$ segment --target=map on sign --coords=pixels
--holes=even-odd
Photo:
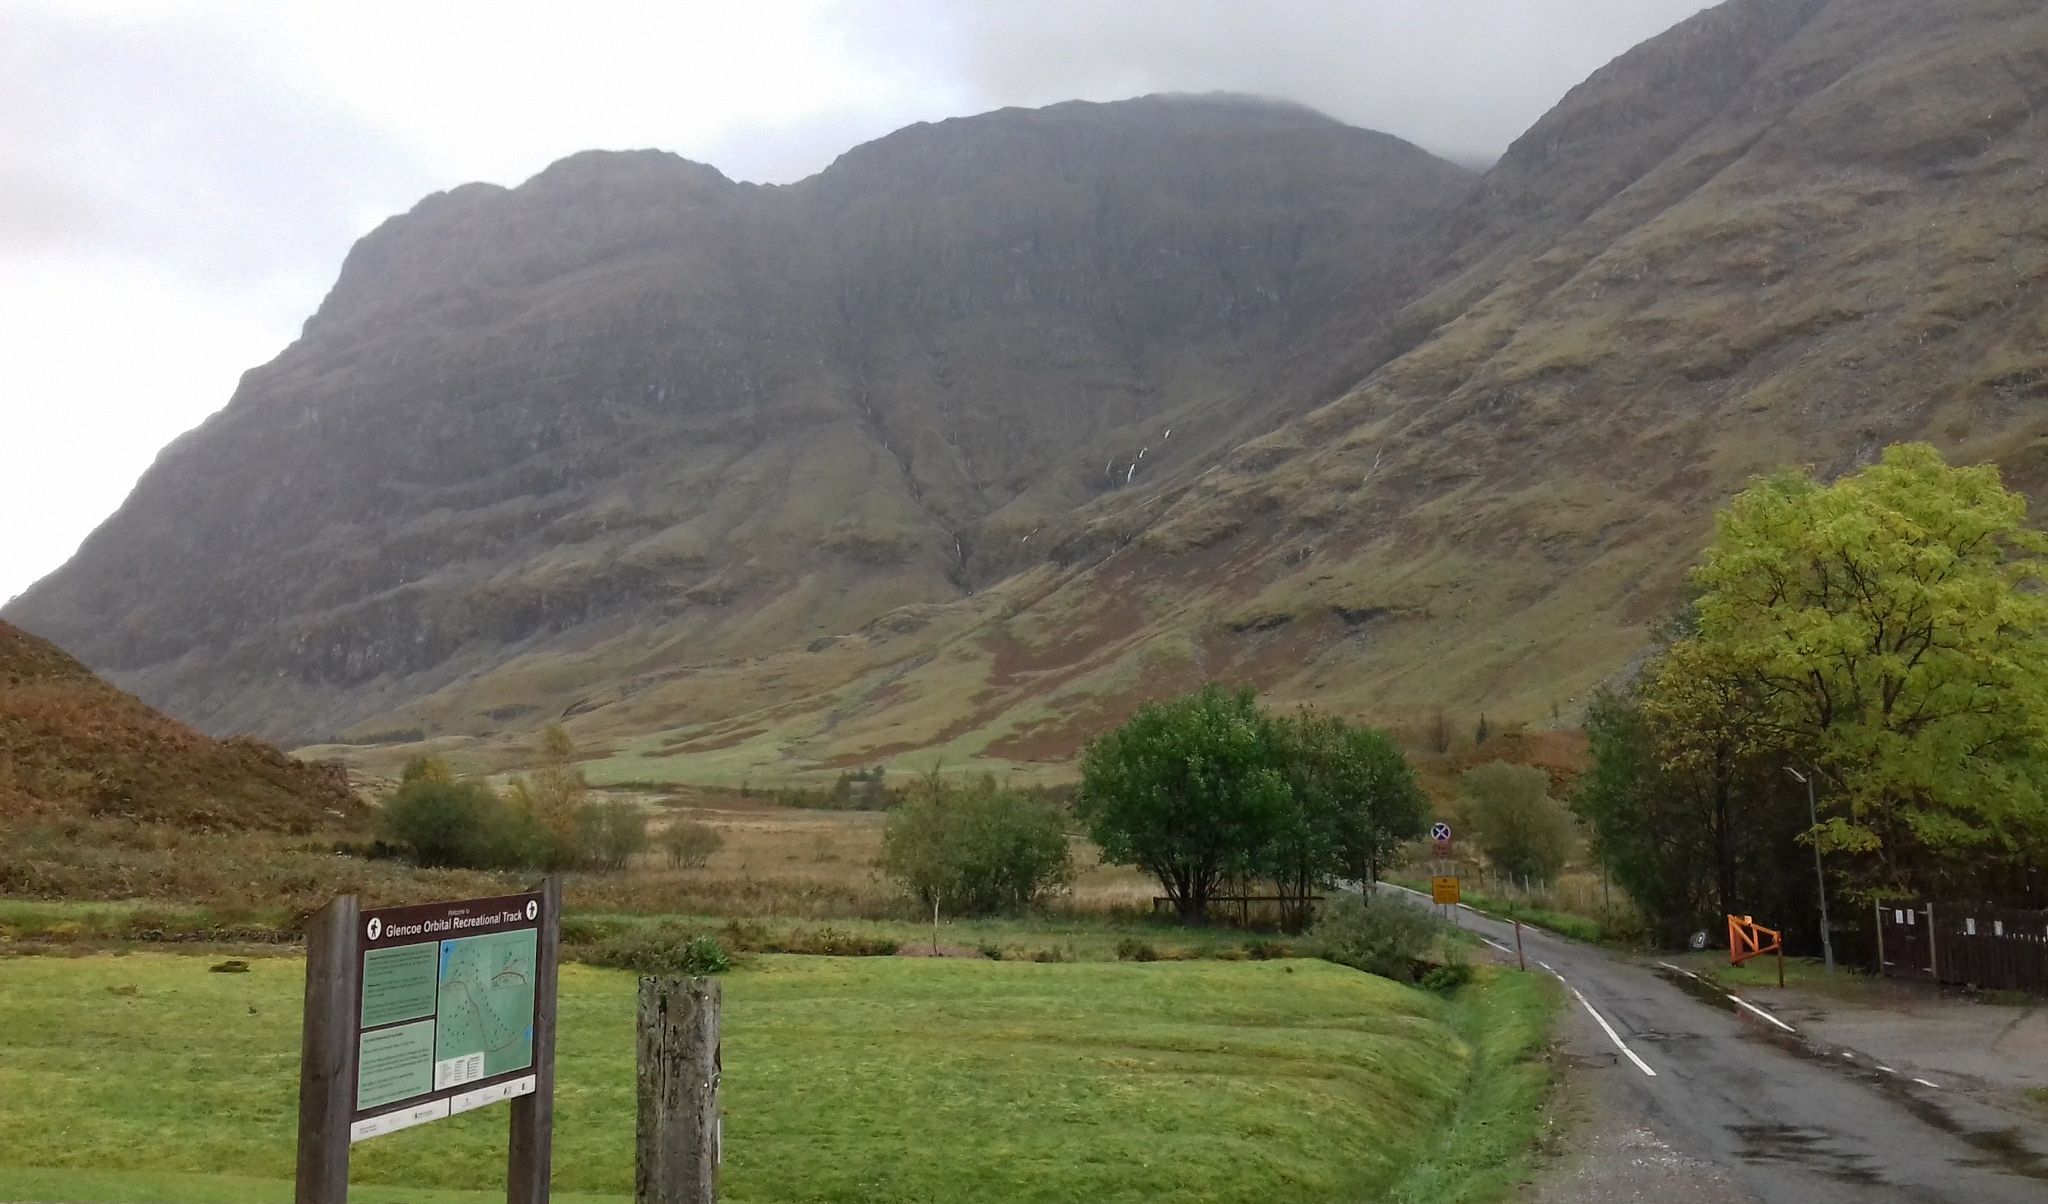
[[[542,912],[539,896],[526,895],[378,909],[363,914],[358,932],[360,975],[356,1026],[356,1096],[350,1139],[361,1140],[536,1091],[535,1033]]]
[[[537,944],[533,928],[440,941],[437,1023],[434,1060],[434,1090],[438,1090],[528,1067],[532,1059],[534,990],[533,981]]]

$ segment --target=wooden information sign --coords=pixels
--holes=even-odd
[[[547,1200],[551,1141],[554,1027],[560,905],[559,881],[550,878],[539,891],[525,894],[361,911],[353,897],[338,898],[309,922],[296,1200],[301,1204],[345,1204],[349,1146],[353,1143],[502,1101],[513,1100],[509,1198],[513,1204],[541,1204]]]

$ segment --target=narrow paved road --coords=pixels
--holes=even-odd
[[[1733,1185],[1763,1204],[1906,1204],[2043,1204],[2048,1201],[2048,1132],[1958,1094],[1812,1043],[1778,1019],[1678,971],[1631,963],[1601,950],[1524,927],[1523,944],[1530,971],[1555,973],[1570,991],[1570,1005],[1593,1023],[1573,1026],[1568,1051],[1595,1076],[1615,1076],[1595,1085],[1605,1107],[1624,1106],[1674,1152],[1721,1171]],[[1460,908],[1460,923],[1513,958],[1513,927]],[[1382,884],[1381,892],[1427,907],[1422,896]]]

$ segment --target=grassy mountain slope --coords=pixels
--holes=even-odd
[[[1735,0],[1677,27],[1598,72],[1528,133],[1440,228],[1436,281],[1371,337],[1394,357],[1336,400],[1237,447],[1190,483],[1086,506],[1056,533],[1052,558],[960,605],[912,609],[820,648],[624,677],[581,696],[583,728],[620,748],[612,773],[737,778],[793,765],[977,757],[1048,766],[1136,702],[1215,676],[1254,681],[1287,698],[1393,719],[1434,704],[1540,721],[1629,663],[1676,600],[1684,569],[1705,541],[1712,511],[1754,473],[1799,463],[1833,474],[1868,461],[1888,441],[1928,438],[1962,460],[1991,459],[2035,497],[2048,490],[2048,204],[2048,12],[2018,0]],[[532,681],[518,665],[407,710],[455,731],[495,692]]]
[[[1394,720],[1434,706],[1542,721],[1630,663],[1672,605],[1716,507],[1755,473],[1794,463],[1841,472],[1899,439],[1930,439],[1960,459],[1991,459],[2034,496],[2048,489],[2048,204],[2048,13],[2030,0],[1729,0],[1621,57],[1573,91],[1473,187],[1458,193],[1382,272],[1356,266],[1345,227],[1308,222],[1303,253],[1199,271],[1198,306],[1176,272],[1227,254],[1183,199],[1081,255],[979,226],[1031,179],[1069,180],[1056,156],[999,174],[1039,137],[1026,114],[962,180],[996,179],[938,243],[885,189],[837,257],[839,345],[832,387],[777,389],[749,420],[796,433],[674,502],[670,526],[636,526],[639,502],[602,512],[660,546],[694,538],[706,513],[807,514],[780,526],[737,518],[695,549],[707,601],[593,610],[541,634],[462,644],[429,673],[330,683],[193,665],[213,652],[160,649],[124,672],[174,693],[227,679],[240,707],[271,691],[391,757],[426,732],[485,765],[514,756],[516,730],[553,715],[607,756],[594,775],[735,781],[869,762],[982,761],[1056,774],[1079,742],[1141,701],[1222,677],[1352,713]],[[475,570],[495,589],[609,578],[639,545],[564,533]],[[414,524],[523,523],[491,507],[423,510],[363,545],[405,564]],[[830,214],[855,212],[860,152],[801,194]],[[1328,193],[1270,180],[1265,217],[1230,220],[1231,238]],[[782,570],[707,555],[705,546],[763,548],[795,549]],[[1020,476],[996,490],[982,465],[1011,439]],[[970,153],[941,127],[897,134],[903,145]],[[879,175],[920,196],[941,191],[897,158]],[[1177,199],[1245,183],[1176,174]],[[851,554],[805,533],[847,516]],[[590,461],[590,482],[638,481],[615,461]],[[49,606],[91,578],[82,568],[34,602]],[[1096,234],[1119,229],[1120,201],[1086,220]],[[1173,330],[1186,355],[1125,332]],[[1095,424],[1025,421],[1038,414],[1096,414]],[[493,409],[457,427],[493,439]],[[886,371],[855,352],[892,346]],[[1166,230],[1194,239],[1156,256]],[[305,707],[325,689],[347,707]],[[891,237],[920,253],[881,256]]]
[[[736,184],[709,168],[655,152],[575,155],[513,190],[475,184],[433,197],[362,240],[298,343],[248,375],[227,409],[173,445],[74,560],[10,606],[10,617],[67,645],[140,695],[204,726],[302,738],[353,728],[427,692],[525,658],[547,681],[492,710],[495,723],[531,724],[561,708],[567,662],[609,648],[592,676],[768,653],[854,631],[901,606],[958,601],[1041,559],[1032,533],[1068,524],[1077,507],[1156,491],[1201,470],[1222,450],[1334,394],[1355,338],[1414,291],[1417,237],[1463,197],[1473,176],[1395,138],[1351,128],[1300,107],[1239,97],[1158,97],[995,113],[898,131],[789,188]]]
[[[338,819],[357,818],[360,806],[341,774],[287,757],[255,740],[240,737],[218,742],[153,710],[95,677],[86,667],[48,643],[0,621],[0,811],[11,817],[30,810],[47,815],[120,817],[187,828],[304,831]]]

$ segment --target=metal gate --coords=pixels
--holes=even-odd
[[[1880,970],[1884,976],[1931,982],[1935,980],[1932,946],[1927,936],[1932,927],[1920,905],[1911,904],[1879,905],[1878,919]]]
[[[1890,977],[1991,990],[2014,990],[2048,996],[2048,911],[2027,911],[1974,904],[1893,903],[1876,905],[1881,973]]]

